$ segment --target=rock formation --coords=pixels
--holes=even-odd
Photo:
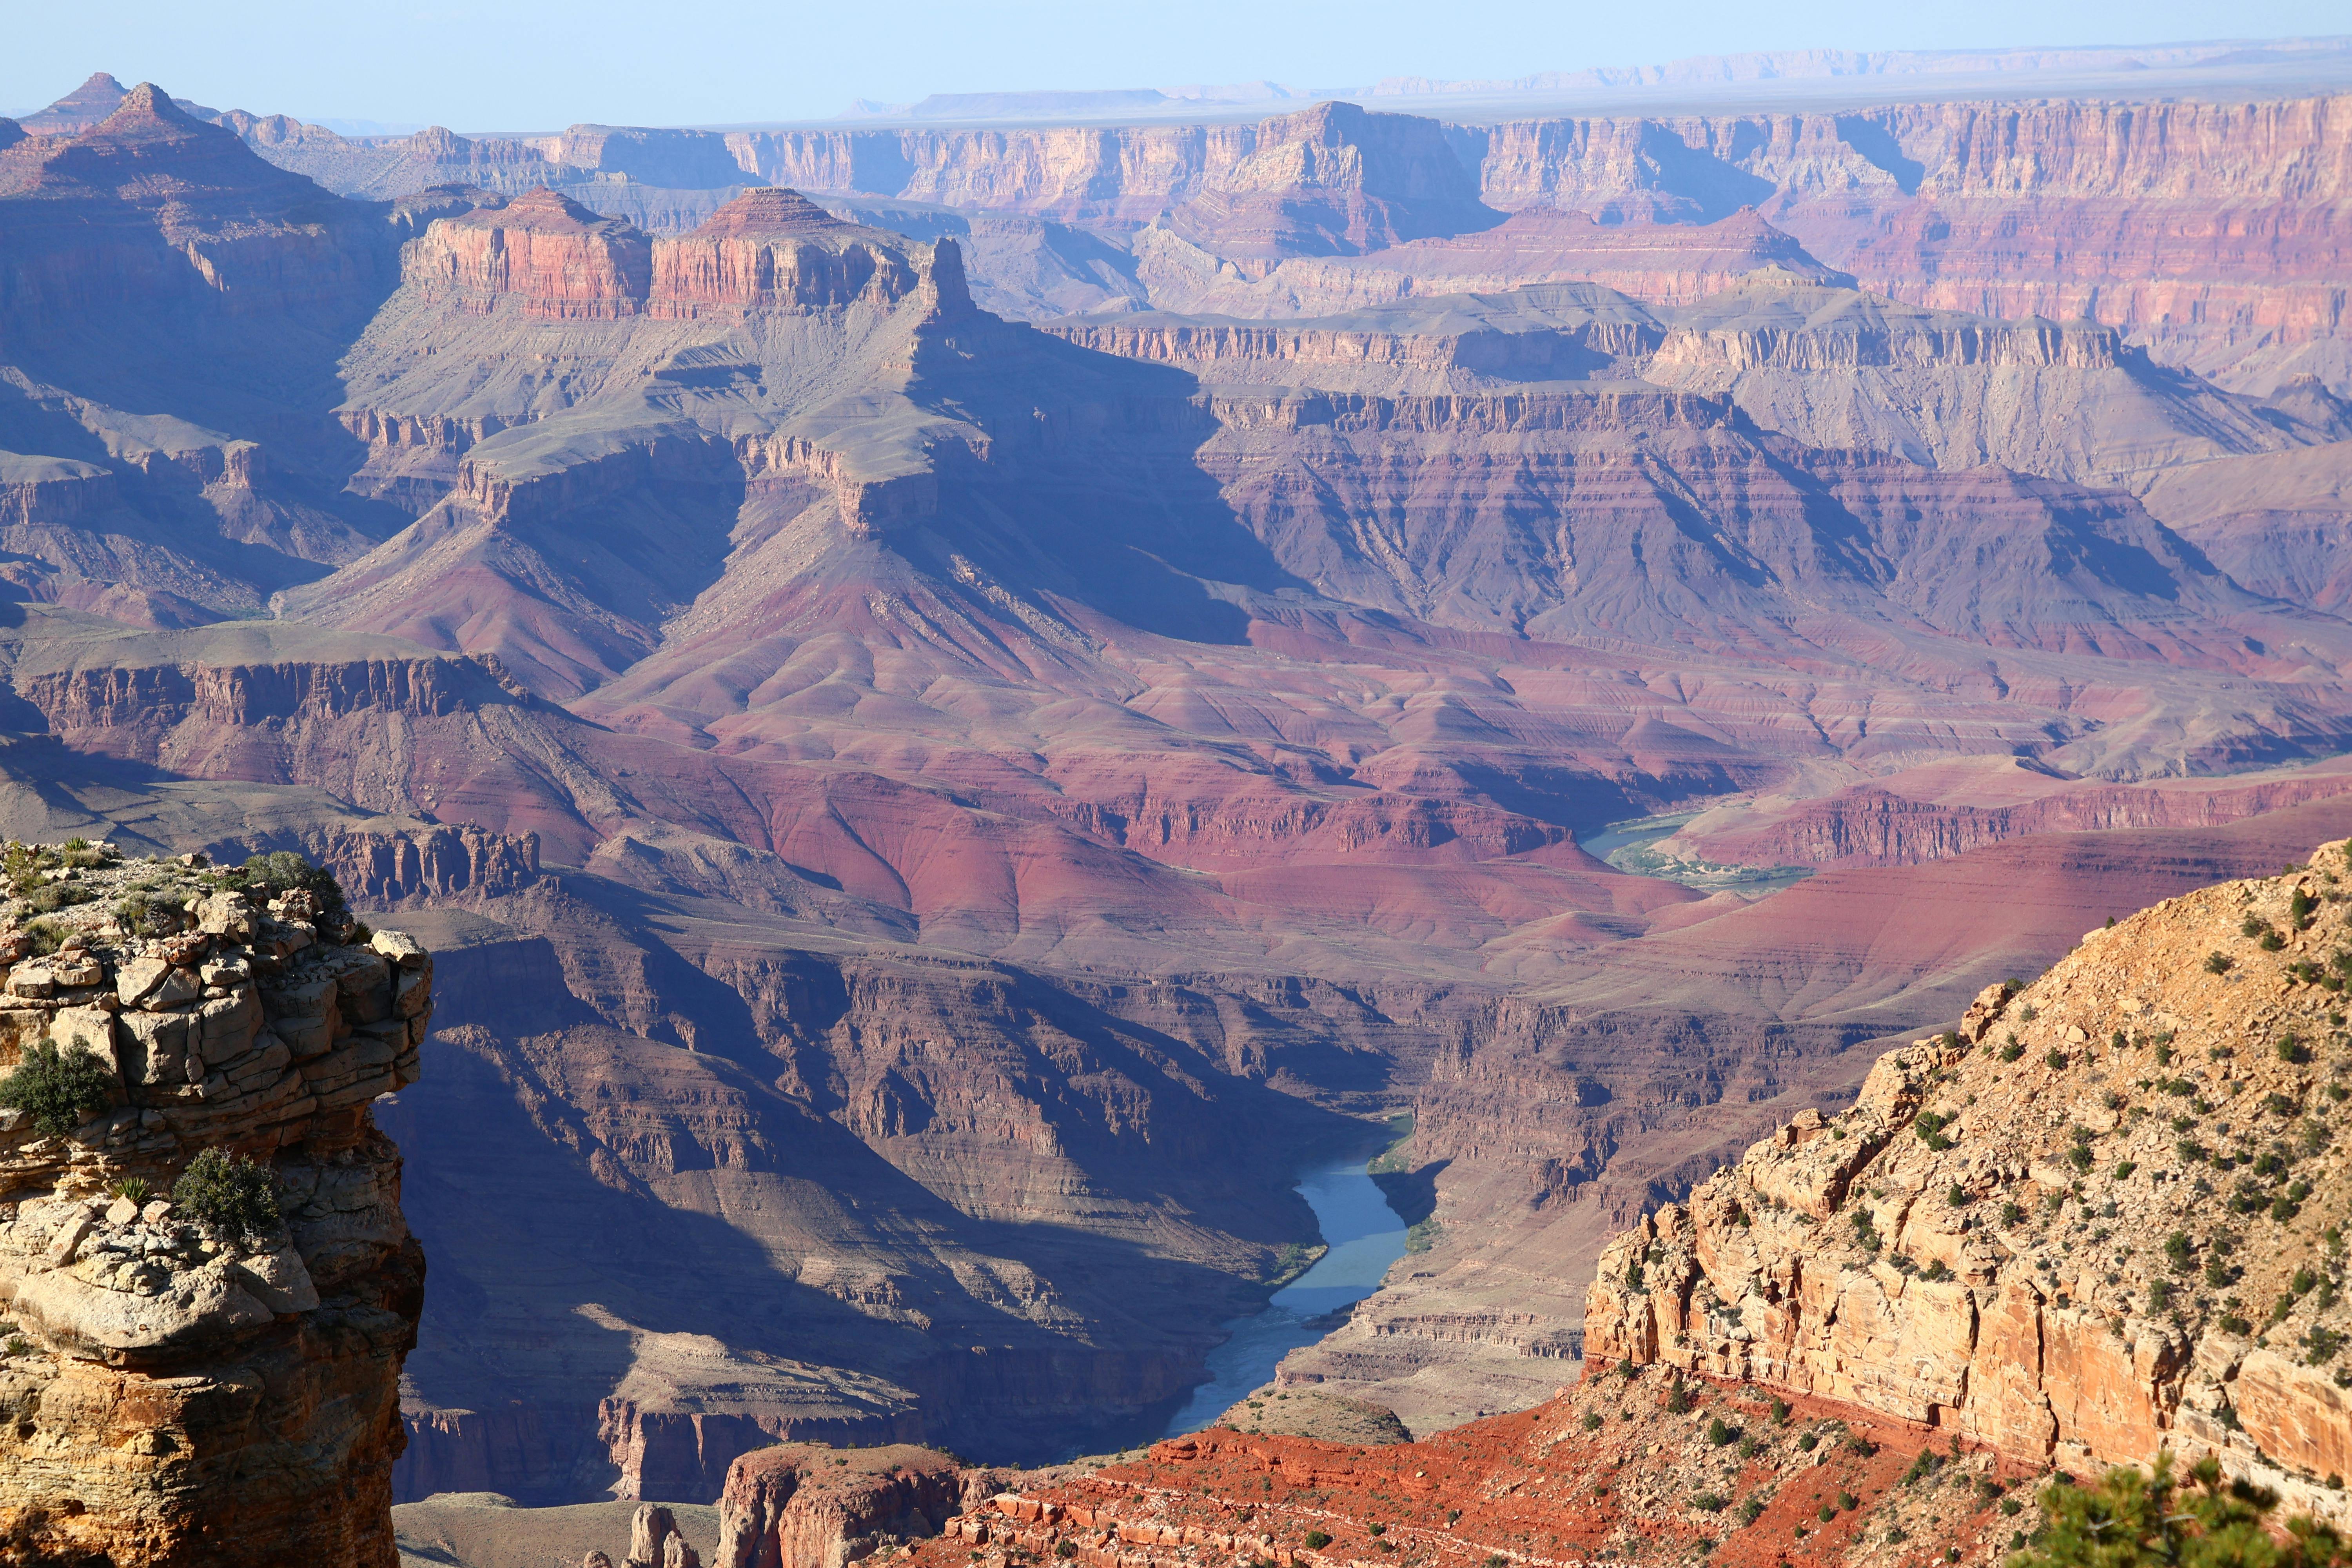
[[[421,1304],[425,1261],[399,1211],[400,1156],[370,1120],[370,1102],[415,1080],[433,995],[431,958],[402,933],[360,931],[348,911],[304,886],[281,890],[192,859],[133,861],[78,841],[62,852],[7,845],[15,921],[0,944],[13,958],[1,1019],[11,1085],[30,1080],[41,1048],[89,1053],[103,1086],[69,1110],[24,1101],[2,1112],[0,1286],[10,1324],[0,1395],[13,1413],[0,1461],[0,1554],[11,1562],[163,1565],[234,1554],[242,1563],[393,1564],[390,1468],[404,1442],[396,1390]],[[258,1161],[261,1206],[220,1210],[200,1187],[173,1184],[200,1154]]]
[[[712,1568],[845,1568],[879,1550],[935,1537],[944,1524],[996,1490],[997,1473],[967,1468],[953,1458],[929,1449],[902,1446],[836,1451],[817,1446],[787,1444],[745,1454],[730,1467],[720,1504],[722,1535]]]
[[[1801,1115],[1678,1204],[1663,1207],[1603,1250],[1588,1307],[1585,1351],[1593,1363],[1657,1363],[1847,1400],[1983,1443],[2022,1463],[2075,1468],[2210,1454],[2305,1510],[2341,1517],[2340,1479],[2352,1432],[2335,1363],[2343,1343],[2340,1153],[2330,1124],[2351,1090],[2340,1027],[2347,846],[2338,841],[2280,877],[2211,887],[2099,930],[2033,984],[1989,987],[1954,1032],[1892,1053],[1875,1064],[1850,1110]]]

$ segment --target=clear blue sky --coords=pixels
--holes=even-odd
[[[625,5],[613,0],[383,0],[369,5],[347,0],[13,0],[0,10],[0,114],[38,108],[99,68],[213,106],[325,119],[443,123],[460,130],[552,129],[581,121],[655,125],[831,117],[856,98],[905,102],[932,92],[1157,86],[1269,79],[1301,87],[1354,86],[1387,76],[1500,77],[1748,50],[1823,47],[1867,49],[2116,43],[2352,31],[2342,0],[2075,0],[1822,1],[1799,5],[1711,0],[1677,4],[1522,0],[1206,0],[1142,5],[1113,0],[999,0],[995,3],[694,0]]]

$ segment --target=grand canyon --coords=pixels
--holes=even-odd
[[[1625,77],[942,99],[773,127],[352,134],[103,74],[0,127],[0,824],[8,844],[0,1065],[34,1081],[45,1043],[87,1047],[112,1077],[70,1130],[0,1110],[0,1563],[762,1565],[1454,1564],[1496,1568],[1709,1552],[1737,1563],[1996,1562],[2039,1529],[2048,1474],[2207,1458],[2294,1513],[2352,1525],[2340,1282],[2352,773],[2352,41],[2322,38],[2117,51],[1727,57]],[[1370,1164],[1402,1255],[1235,1385],[1233,1345],[1340,1242],[1301,1178]],[[240,1239],[170,1197],[212,1149],[275,1173],[275,1218]]]

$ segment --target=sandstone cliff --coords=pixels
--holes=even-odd
[[[7,846],[11,878],[45,916],[0,934],[11,967],[0,1007],[0,1064],[21,1069],[38,1043],[89,1051],[102,1071],[104,1090],[55,1124],[26,1107],[0,1111],[0,1285],[10,1326],[0,1377],[0,1561],[31,1563],[350,1563],[391,1568],[391,1467],[403,1444],[396,1384],[421,1306],[424,1262],[400,1215],[398,1153],[372,1124],[370,1102],[414,1080],[431,1006],[431,959],[401,933],[358,931],[349,913],[304,887],[282,890],[206,868],[200,858],[130,863],[79,843],[62,853]],[[254,1157],[274,1180],[274,1201],[235,1220],[173,1195],[173,1180],[207,1150]]]
[[[1662,1208],[1604,1249],[1589,1299],[1585,1351],[1592,1364],[1655,1363],[1850,1401],[1986,1444],[2021,1462],[2083,1468],[2210,1453],[2305,1510],[2344,1516],[2338,1481],[2352,1462],[2352,1401],[2344,1394],[2344,1159],[2336,1133],[2352,1089],[2339,995],[2352,961],[2343,911],[2352,859],[2340,841],[2277,878],[2225,884],[2167,901],[2099,931],[2031,986],[1989,988],[1956,1031],[1881,1058],[1848,1111],[1803,1114],[1677,1204]]]
[[[837,1451],[819,1446],[786,1444],[743,1455],[730,1467],[721,1500],[721,1539],[710,1568],[843,1568],[878,1551],[935,1537],[946,1522],[994,1493],[1000,1477],[992,1471],[967,1468],[950,1455],[905,1445]]]

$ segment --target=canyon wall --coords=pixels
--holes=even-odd
[[[1661,1207],[1604,1249],[1589,1299],[1585,1345],[1591,1365],[1660,1363],[1841,1399],[1989,1445],[2021,1463],[2077,1468],[2207,1454],[2324,1518],[2346,1516],[2336,1481],[2352,1447],[2352,1413],[2328,1369],[2340,1343],[2342,1246],[2325,1224],[2346,1181],[2334,1133],[2351,1067],[2330,1024],[2341,988],[2347,845],[2337,841],[2279,877],[2210,887],[2086,934],[2077,950],[2031,985],[1989,987],[1956,1031],[1883,1057],[1849,1110],[1803,1113],[1680,1203]]]

